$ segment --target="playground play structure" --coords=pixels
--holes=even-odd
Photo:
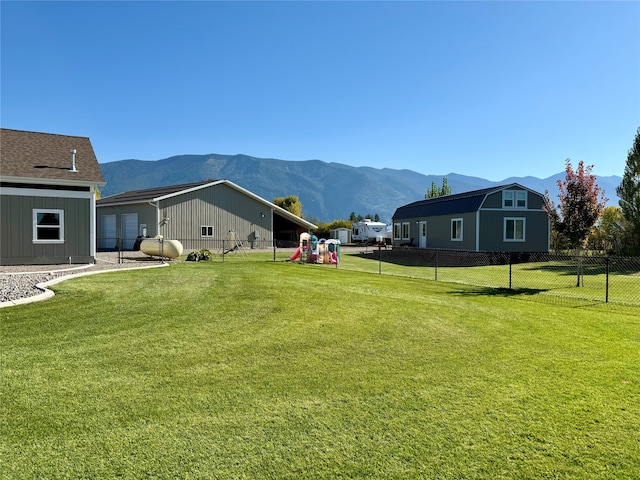
[[[329,264],[338,265],[340,256],[340,241],[336,239],[331,239],[327,240],[323,239],[318,240],[317,236],[306,233],[300,235],[299,245],[289,259],[290,261],[294,261],[298,260],[302,263],[308,263]]]

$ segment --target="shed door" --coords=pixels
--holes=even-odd
[[[420,221],[419,224],[419,248],[427,248],[427,222],[425,221]]]
[[[109,249],[111,250],[116,248],[116,215],[115,214],[111,215],[101,215],[101,226],[99,242],[99,248],[104,249]]]
[[[136,239],[138,235],[138,215],[136,212],[131,214],[122,214],[122,228],[123,250],[132,250]]]

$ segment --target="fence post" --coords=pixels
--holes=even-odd
[[[438,252],[436,249],[434,262],[435,272],[435,276],[434,280],[437,281],[438,281]]]
[[[276,254],[277,242],[275,238],[273,240],[273,260],[275,263],[276,259]]]
[[[226,241],[224,238],[222,241],[222,262],[226,261],[225,260],[226,248]]]
[[[379,274],[383,273],[382,272],[381,269],[381,246],[382,245],[378,244],[378,252],[379,270]]]
[[[513,289],[512,288],[512,267],[513,253],[510,253],[509,256],[509,290]]]
[[[609,293],[609,257],[608,255],[605,259],[606,273],[606,286],[605,303],[608,303]]]

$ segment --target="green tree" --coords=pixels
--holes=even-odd
[[[436,185],[435,181],[432,181],[431,187],[427,190],[427,192],[424,197],[426,199],[435,198],[439,196],[439,191],[437,186]]]
[[[351,212],[349,219],[349,222],[351,222],[351,224],[363,221],[366,219],[370,219],[373,221],[379,222],[380,221],[380,217],[377,213],[373,215],[372,216],[369,212],[368,214],[364,216],[360,214],[356,215],[355,212]]]
[[[325,222],[315,223],[319,227],[311,232],[319,238],[330,238],[330,231],[339,228],[345,228],[350,229],[353,223],[349,220],[334,220],[331,222]]]
[[[432,184],[425,195],[425,199],[435,198],[442,196],[451,195],[452,190],[448,183],[446,176],[442,179],[442,185],[439,189],[436,185],[435,181],[432,181]]]
[[[588,247],[592,249],[605,251],[606,252],[620,253],[623,245],[625,231],[624,224],[626,223],[621,209],[614,206],[609,206],[604,209],[598,223],[593,228],[589,236],[587,243]]]
[[[620,197],[619,204],[629,227],[628,237],[630,241],[629,250],[633,253],[638,253],[640,250],[640,128],[638,128],[632,148],[628,152],[627,160],[621,184],[617,187],[616,193]]]
[[[293,195],[290,195],[286,197],[278,197],[273,200],[274,204],[290,212],[299,217],[302,217],[302,204],[297,196]]]

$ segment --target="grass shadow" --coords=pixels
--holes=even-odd
[[[504,297],[527,296],[537,295],[548,290],[545,289],[523,288],[518,288],[512,289],[500,287],[478,287],[464,290],[459,290],[451,292],[453,295],[464,296],[495,296]]]

